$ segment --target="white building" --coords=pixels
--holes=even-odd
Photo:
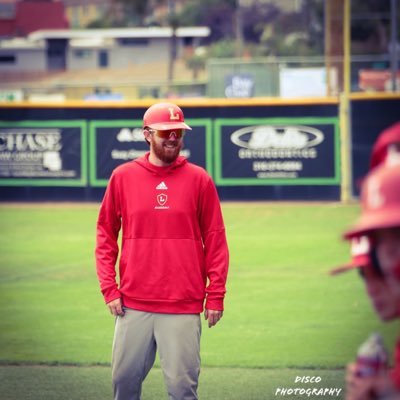
[[[164,61],[169,58],[171,39],[173,35],[172,29],[167,27],[151,27],[149,28],[92,29],[88,30],[42,30],[31,33],[26,39],[20,39],[0,40],[0,71],[25,72],[92,69],[99,68],[124,68],[137,64],[158,61]],[[199,44],[201,39],[210,35],[209,27],[181,27],[176,30],[176,50],[177,58],[181,57],[187,52],[192,52]]]

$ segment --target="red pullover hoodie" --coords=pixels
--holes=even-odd
[[[400,339],[398,339],[396,346],[395,352],[394,361],[395,362],[394,367],[391,372],[391,377],[394,384],[397,390],[400,391]]]
[[[98,276],[101,290],[107,303],[120,297],[124,306],[142,311],[164,313],[202,313],[205,298],[205,308],[212,310],[223,310],[223,303],[228,267],[228,250],[223,220],[219,200],[214,183],[204,169],[188,162],[180,155],[173,164],[167,167],[157,167],[148,162],[149,152],[145,156],[117,167],[112,174],[101,205],[97,225],[96,262]],[[119,266],[119,287],[117,283],[115,267],[119,253],[118,236],[122,226],[122,236]]]

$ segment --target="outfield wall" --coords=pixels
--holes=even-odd
[[[204,167],[213,176],[222,200],[339,200],[342,177],[340,144],[339,103],[336,98],[317,99],[250,99],[246,100],[224,99],[180,99],[176,102],[183,108],[186,120],[193,129],[185,138],[183,154],[193,162]],[[95,201],[101,199],[110,174],[116,166],[140,156],[149,149],[141,133],[142,116],[152,101],[142,100],[128,103],[69,103],[65,105],[37,105],[25,104],[0,106],[0,200],[74,200]],[[356,180],[366,172],[370,148],[375,138],[382,129],[396,120],[396,109],[400,110],[400,96],[356,98],[351,100],[351,123],[353,135],[351,154],[353,177],[353,193],[357,194]]]

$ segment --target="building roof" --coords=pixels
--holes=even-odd
[[[75,48],[92,48],[113,47],[118,38],[170,38],[173,31],[169,28],[152,27],[150,28],[130,28],[108,29],[64,30],[39,30],[31,33],[25,38],[16,38],[0,40],[0,48],[3,49],[43,48],[47,39],[64,39],[69,40],[70,47]],[[176,34],[179,37],[205,37],[209,35],[210,31],[208,27],[187,27],[183,28],[178,28]]]
[[[45,43],[43,40],[39,41],[35,41],[35,42],[27,40],[24,38],[11,38],[13,39],[1,40],[0,41],[0,49],[6,49],[13,50],[20,49],[18,50],[27,49],[44,49],[45,47]]]
[[[78,38],[70,39],[69,42],[69,46],[72,48],[78,48],[85,49],[90,48],[88,49],[113,47],[115,43],[114,39],[99,37],[94,37],[90,38]]]
[[[0,37],[2,37],[13,36],[14,32],[15,21],[14,19],[2,18],[0,21]]]
[[[36,0],[38,1],[26,2],[22,1],[15,4],[15,16],[12,18],[6,18],[0,19],[0,34],[3,36],[25,36],[40,29],[65,29],[69,28],[69,24],[66,18],[64,10],[64,6],[61,1],[53,2]]]
[[[150,27],[148,28],[130,28],[96,29],[91,29],[71,30],[67,29],[59,30],[40,30],[31,33],[28,37],[31,40],[54,39],[81,39],[97,37],[98,38],[168,38],[172,36],[172,29],[168,27]],[[182,27],[176,29],[176,37],[206,37],[210,35],[210,29],[207,27]]]
[[[64,7],[62,2],[35,1],[33,2],[19,2],[16,6],[16,25],[15,27],[17,35],[24,36],[39,29],[65,29],[69,27],[69,24],[64,13]]]

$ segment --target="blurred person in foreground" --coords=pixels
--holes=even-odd
[[[363,181],[361,191],[361,215],[355,225],[344,234],[344,238],[351,241],[352,261],[347,265],[331,272],[335,274],[353,268],[358,268],[360,275],[364,281],[366,290],[375,311],[382,321],[390,321],[400,318],[400,148],[400,122],[382,132],[373,148],[370,165],[371,170]],[[376,375],[366,377],[361,375],[356,362],[348,365],[346,375],[346,400],[368,400],[377,399],[400,400],[400,340],[397,341],[394,357],[394,365],[393,369],[385,368]]]
[[[135,400],[141,398],[142,383],[153,365],[158,350],[169,399],[197,399],[197,391],[200,368],[200,347],[201,325],[200,314],[205,309],[204,315],[209,327],[215,326],[223,315],[223,305],[228,268],[228,249],[220,203],[214,183],[205,170],[189,162],[180,155],[185,131],[192,129],[185,123],[182,110],[173,103],[156,103],[147,109],[143,118],[143,134],[151,149],[145,156],[117,167],[110,178],[98,216],[96,253],[97,271],[102,293],[111,313],[116,317],[112,361],[112,377],[115,400]],[[119,254],[119,287],[116,281],[115,265]],[[117,241],[122,226],[122,240],[120,253]]]

